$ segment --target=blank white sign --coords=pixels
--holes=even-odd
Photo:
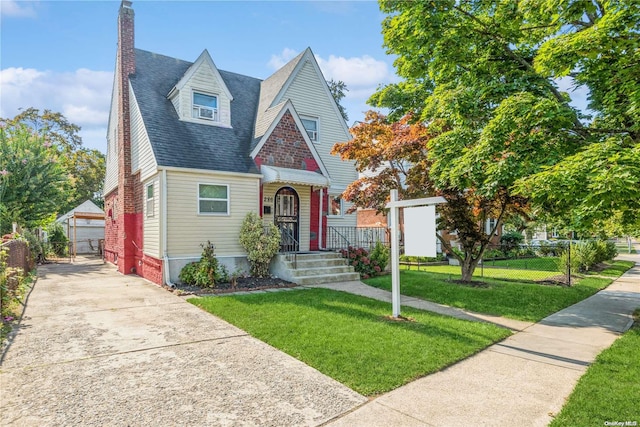
[[[405,255],[431,257],[436,257],[437,251],[436,224],[436,219],[435,206],[420,206],[422,207],[404,208],[404,233]]]

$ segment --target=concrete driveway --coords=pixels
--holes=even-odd
[[[187,303],[182,299],[136,276],[122,276],[111,266],[99,260],[79,259],[76,263],[43,266],[38,269],[39,278],[28,298],[24,317],[11,344],[2,355],[0,374],[2,395],[0,410],[3,425],[29,426],[58,425],[203,425],[257,425],[262,426],[319,425],[365,402],[365,398],[295,359],[249,336],[243,331]]]

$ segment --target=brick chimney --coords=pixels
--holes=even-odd
[[[118,43],[116,63],[116,74],[118,95],[118,128],[117,139],[119,171],[117,197],[115,201],[119,217],[115,218],[117,234],[118,270],[124,274],[136,273],[136,247],[134,241],[139,239],[137,223],[141,220],[137,216],[135,199],[136,181],[131,172],[131,141],[130,118],[129,78],[135,71],[134,34],[134,14],[131,1],[125,0],[121,4],[118,17]],[[143,247],[140,243],[137,247]]]

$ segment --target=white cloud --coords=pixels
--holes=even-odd
[[[296,56],[297,56],[298,52],[292,49],[286,47],[280,54],[276,54],[272,55],[267,65],[275,71],[283,66]]]
[[[327,60],[320,57],[316,56],[319,65],[327,79],[341,80],[345,82],[348,87],[364,87],[377,86],[379,83],[386,82],[390,79],[389,69],[388,65],[384,61],[378,60],[368,55],[364,55],[360,57],[355,57],[347,58],[339,56],[330,55]]]
[[[9,0],[2,0],[0,3],[0,15],[7,17],[27,17],[32,18],[36,16],[36,11],[34,7],[34,2],[23,1]]]
[[[0,71],[0,92],[2,96],[0,100],[0,117],[10,118],[18,114],[20,110],[32,107],[42,110],[47,109],[62,113],[70,122],[81,126],[84,145],[90,148],[96,148],[102,151],[106,150],[105,142],[106,128],[108,118],[113,78],[113,72],[97,71],[85,69],[79,69],[74,72],[66,72],[62,73],[25,68],[8,68]],[[98,138],[97,129],[104,133]]]

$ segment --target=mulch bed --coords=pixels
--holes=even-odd
[[[204,288],[192,285],[180,284],[176,283],[174,288],[165,287],[167,290],[182,295],[206,295],[263,290],[267,289],[288,288],[297,287],[297,284],[278,278],[241,277],[237,279],[237,284],[235,288],[229,283],[218,283],[215,288]]]
[[[578,278],[572,275],[571,278],[571,284],[568,283],[567,276],[563,274],[559,274],[561,275],[552,276],[542,280],[534,282],[537,284],[549,286],[555,286],[570,287]]]

